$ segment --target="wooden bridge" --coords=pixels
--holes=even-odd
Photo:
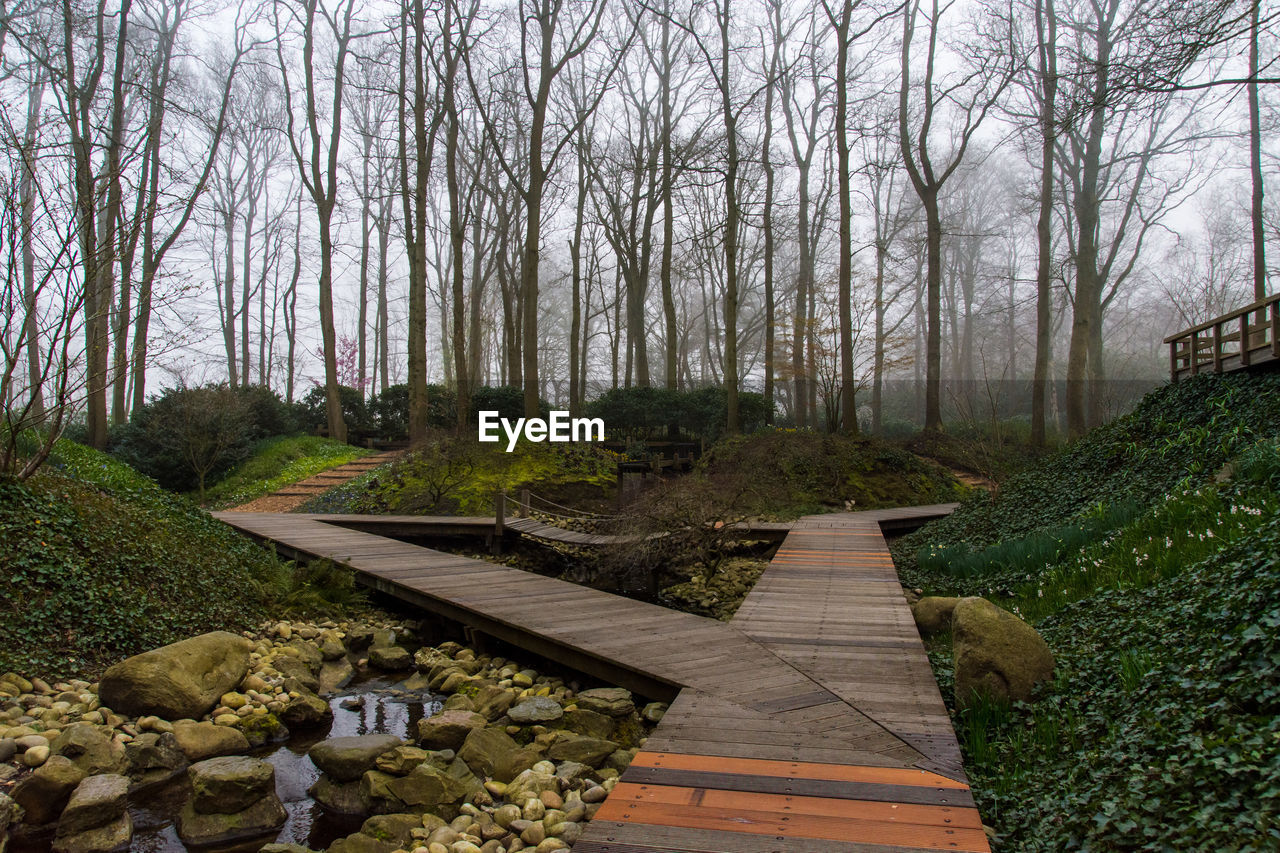
[[[1214,319],[1167,337],[1164,342],[1170,347],[1171,381],[1202,372],[1229,372],[1280,361],[1280,293],[1265,298]]]
[[[312,517],[283,514],[221,513],[223,520],[293,558],[331,560],[354,569],[362,582],[402,600],[606,681],[673,704],[574,848],[579,853],[865,853],[916,850],[988,851],[987,841],[961,766],[957,743],[882,535],[882,525],[917,525],[951,511],[953,504],[896,510],[811,516],[794,523],[768,569],[728,625],[480,560],[447,554]]]

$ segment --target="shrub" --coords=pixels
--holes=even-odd
[[[586,415],[604,419],[607,432],[616,437],[635,440],[660,436],[664,438],[681,433],[714,441],[724,434],[727,420],[727,393],[722,387],[710,387],[689,391],[679,391],[649,387],[611,389],[586,405]],[[739,396],[739,424],[741,432],[749,433],[765,427],[768,409],[762,395],[743,391]]]
[[[377,420],[370,412],[361,391],[345,386],[339,386],[339,395],[343,418],[348,430],[348,441],[353,442],[365,437],[373,436],[377,431]],[[310,433],[327,427],[328,423],[326,392],[322,385],[317,385],[303,397],[300,403],[300,412],[303,428]]]
[[[257,432],[250,398],[224,385],[213,385],[168,389],[134,414],[129,424],[115,430],[112,439],[112,453],[169,489],[181,491],[196,489],[202,494],[207,483],[245,457]]]

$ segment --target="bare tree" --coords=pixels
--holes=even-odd
[[[939,46],[943,14],[953,7],[933,0],[923,18],[926,26],[925,68],[923,78],[917,85],[911,78],[911,53],[921,9],[921,0],[911,0],[904,6],[899,97],[899,137],[904,165],[924,209],[926,221],[926,357],[925,430],[942,430],[940,385],[941,377],[941,324],[942,226],[938,194],[963,161],[970,142],[1013,77],[1017,60],[999,51],[971,53],[961,70],[949,78],[938,68]],[[942,113],[948,106],[953,116],[950,152],[942,162],[934,163],[933,124],[946,118]],[[919,89],[919,108],[913,112],[912,91]]]

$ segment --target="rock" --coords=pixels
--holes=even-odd
[[[452,710],[443,712],[418,722],[418,743],[425,748],[433,750],[450,749],[457,750],[463,743],[471,731],[482,728],[488,723],[486,718],[473,712],[461,710]]]
[[[604,739],[610,738],[616,726],[613,718],[594,711],[579,708],[565,711],[564,715],[558,723],[558,727],[583,735]]]
[[[313,692],[305,689],[296,689],[291,691],[299,694],[296,698],[292,698],[279,714],[279,719],[286,725],[294,728],[303,729],[322,725],[332,720],[333,712],[328,703]]]
[[[386,671],[401,671],[411,669],[413,665],[413,657],[407,650],[399,646],[376,646],[370,650],[369,661],[372,666]]]
[[[920,599],[911,606],[911,610],[921,636],[928,637],[951,629],[952,618],[956,605],[961,599],[954,597],[929,596]]]
[[[520,749],[519,745],[505,732],[495,728],[478,728],[471,730],[457,754],[473,771],[496,778],[500,781],[509,781],[515,774],[501,773],[500,768],[506,769],[508,757]]]
[[[129,849],[133,834],[133,824],[130,815],[126,812],[106,824],[72,835],[56,837],[52,846],[53,853],[112,853]]]
[[[259,848],[258,853],[318,853],[302,845],[291,843],[270,843]]]
[[[25,823],[38,826],[52,823],[58,818],[73,792],[87,774],[66,757],[56,755],[50,757],[44,764],[17,784],[11,792],[12,799],[25,811]]]
[[[17,751],[17,743],[15,739],[11,738],[0,738],[0,763],[9,761],[13,759]]]
[[[322,695],[332,694],[346,686],[354,676],[355,671],[351,663],[344,658],[333,660],[327,660],[322,666],[318,678],[318,692]]]
[[[571,734],[564,734],[548,748],[548,757],[557,761],[573,761],[594,767],[598,767],[618,748],[618,744],[612,741]]]
[[[97,727],[87,723],[76,723],[64,729],[61,734],[50,743],[51,750],[70,759],[89,775],[120,772],[125,766],[124,746],[105,734]]]
[[[630,714],[635,708],[631,692],[622,688],[610,687],[586,690],[577,694],[575,701],[579,708],[597,712],[612,717],[621,717]]]
[[[244,734],[236,728],[216,725],[211,722],[181,722],[174,726],[173,737],[177,746],[190,762],[199,762],[214,757],[243,754],[249,751],[250,743]]]
[[[278,830],[287,821],[287,813],[277,796],[272,792],[244,810],[230,814],[197,812],[190,801],[183,808],[178,817],[178,835],[189,846],[217,846],[228,845],[234,842],[261,837]],[[211,759],[218,762],[227,759]]]
[[[444,770],[453,757],[452,752],[437,752],[406,745],[401,745],[381,754],[376,758],[375,765],[377,770],[394,775],[401,776],[408,775],[414,768],[423,763],[430,762]]]
[[[316,674],[307,663],[295,657],[281,655],[272,660],[271,666],[286,679],[286,684],[292,682],[295,686],[288,689],[295,689],[298,684],[303,690],[314,693],[320,689],[320,683]]]
[[[58,822],[57,834],[59,838],[75,835],[100,827],[117,820],[126,813],[129,779],[119,774],[104,774],[86,777],[75,789]]]
[[[955,607],[952,622],[957,704],[963,707],[971,702],[975,693],[984,694],[998,701],[1024,701],[1030,698],[1034,686],[1051,678],[1055,660],[1046,643],[1033,628],[1014,615],[981,598],[969,597],[960,600]]]
[[[443,815],[457,812],[455,806],[462,801],[470,791],[469,787],[448,773],[430,764],[422,764],[415,768],[407,777],[397,777],[377,771],[367,771],[361,781],[361,795],[370,811],[377,813],[418,812],[430,811]]]
[[[513,692],[493,685],[489,685],[481,689],[474,698],[475,711],[490,721],[494,721],[505,715],[515,702],[516,696]]]
[[[582,797],[583,802],[589,804],[602,803],[606,798],[609,792],[603,787],[597,785],[583,792]]]
[[[192,786],[191,804],[197,814],[232,814],[248,809],[256,802],[275,795],[275,768],[267,762],[247,757],[218,757],[193,764],[189,769]]]
[[[250,746],[255,748],[270,743],[281,742],[288,739],[290,734],[289,730],[274,713],[252,715],[238,720],[237,727],[249,742]]]
[[[358,832],[334,842],[328,849],[328,853],[391,853],[400,846],[392,842],[379,840],[360,832]]]
[[[49,745],[41,745],[28,748],[23,754],[22,761],[27,767],[37,768],[44,764],[50,756],[51,752]]]
[[[335,782],[354,782],[359,780],[366,771],[374,768],[377,757],[402,745],[400,739],[392,735],[380,734],[333,738],[316,744],[307,752],[312,762]]]
[[[382,815],[370,817],[362,824],[360,832],[378,840],[393,842],[398,847],[406,846],[412,837],[412,831],[423,827],[422,818],[416,815],[401,814],[397,815]]]
[[[348,627],[346,631],[346,643],[349,648],[354,651],[365,649],[371,644],[373,636],[373,629],[366,625],[360,624],[356,624]]]
[[[320,653],[324,661],[335,661],[345,656],[346,650],[336,630],[327,630],[321,636],[319,647]]]
[[[532,697],[522,701],[510,709],[507,713],[513,722],[522,725],[550,723],[560,719],[564,716],[564,710],[558,702],[548,697]]]
[[[349,782],[337,782],[324,774],[307,790],[307,794],[327,811],[343,815],[368,815],[368,808],[361,795],[361,786],[359,781]]]
[[[143,787],[167,781],[188,768],[189,759],[179,745],[173,733],[146,732],[141,734],[125,745],[125,752],[127,773],[137,787]]]
[[[236,688],[247,673],[250,664],[248,641],[234,634],[219,631],[209,633],[131,657],[109,668],[99,683],[99,696],[102,703],[115,711],[136,716],[152,714],[171,720],[201,717],[215,706],[222,694]]]
[[[574,761],[564,761],[557,767],[555,775],[560,780],[562,785],[566,790],[579,789],[601,781],[600,775],[590,766]]]
[[[534,769],[529,769],[518,774],[507,786],[506,797],[509,802],[517,803],[530,796],[537,797],[544,791],[557,791],[559,787],[559,780],[550,773],[544,773]]]
[[[661,721],[668,708],[667,703],[657,702],[652,702],[645,705],[640,715],[647,721],[655,724]]]

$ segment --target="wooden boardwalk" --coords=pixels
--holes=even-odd
[[[293,557],[330,559],[356,570],[363,582],[414,604],[582,671],[673,704],[575,847],[577,853],[863,853],[914,850],[987,851],[986,838],[959,761],[955,738],[881,534],[881,524],[913,524],[951,511],[949,506],[806,517],[796,523],[756,587],[728,625],[478,560],[459,557],[297,515],[222,513],[225,521]]]
[[[1263,366],[1274,368],[1280,363],[1280,293],[1265,298],[1165,338],[1164,343],[1170,347],[1170,369],[1171,381],[1205,372],[1223,373]]]
[[[494,516],[429,516],[407,515],[319,514],[295,513],[291,517],[308,519],[380,536],[415,539],[449,537],[492,538],[499,529]],[[540,542],[560,544],[583,548],[606,547],[637,542],[641,539],[661,537],[661,533],[645,536],[630,534],[597,534],[562,528],[531,517],[507,517],[499,530],[504,537],[518,537]],[[730,524],[726,529],[727,535],[733,538],[781,542],[791,529],[792,524],[773,522],[751,522]],[[245,511],[236,508],[230,512]]]

